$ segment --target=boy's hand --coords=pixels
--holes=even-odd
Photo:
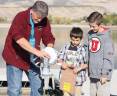
[[[67,69],[68,67],[69,66],[65,63],[63,63],[61,67],[64,69]]]
[[[75,73],[73,74],[76,74],[81,71],[81,68],[74,68],[73,72]]]
[[[102,77],[101,76],[100,81],[102,85],[106,83],[107,81],[107,77]]]
[[[66,69],[68,68],[68,64],[64,63],[63,60],[59,59],[57,61],[61,66],[61,68],[65,70]]]
[[[69,68],[74,69],[74,64],[67,64]]]

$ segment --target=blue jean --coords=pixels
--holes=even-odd
[[[30,96],[42,96],[43,90],[43,85],[42,80],[40,76],[40,72],[39,68],[35,67],[37,66],[31,65],[31,67],[29,71],[28,70],[29,74],[28,76],[29,76],[30,85],[31,89],[31,93]]]
[[[23,70],[8,64],[7,65],[7,75],[8,89],[8,96],[21,96],[22,81]],[[27,75],[29,79],[31,90],[30,96],[41,96],[42,88],[41,83],[41,79],[39,77],[39,72],[36,70],[38,69],[32,68],[27,72]]]

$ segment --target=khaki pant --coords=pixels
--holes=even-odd
[[[75,96],[81,96],[81,87],[83,86],[76,86],[75,91]]]
[[[91,79],[90,88],[90,96],[110,96],[110,82],[106,82],[106,83],[102,85],[99,80],[95,79]]]

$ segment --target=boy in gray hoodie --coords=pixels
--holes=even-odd
[[[101,24],[102,22],[103,17],[101,13],[97,12],[92,12],[87,19],[88,22],[91,30],[88,33],[88,57],[89,69],[90,85],[90,96],[110,96],[110,91],[109,86],[110,88],[110,83],[113,67],[113,46],[112,41],[110,37],[110,29]]]

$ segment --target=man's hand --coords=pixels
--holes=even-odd
[[[41,57],[45,58],[43,57],[50,58],[49,54],[44,51],[42,51],[32,47],[28,40],[24,38],[21,38],[16,41],[18,43],[16,44],[20,44],[18,45],[27,51],[37,56],[37,57]],[[52,45],[51,44],[51,46],[52,46]]]
[[[46,56],[46,58],[50,58],[49,54],[47,52],[43,51],[38,51],[36,55],[39,57],[45,58]]]
[[[107,81],[107,77],[102,77],[101,76],[100,81],[102,85],[106,83]]]
[[[51,43],[50,43],[46,46],[48,47],[52,47],[53,49],[54,45]]]

